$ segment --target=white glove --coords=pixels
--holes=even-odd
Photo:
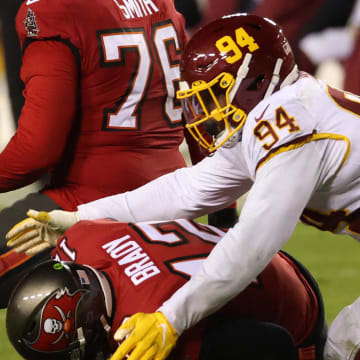
[[[40,212],[31,209],[26,213],[29,217],[16,224],[6,235],[7,246],[13,248],[16,253],[25,252],[26,255],[34,255],[46,249],[56,246],[57,239],[69,228],[80,220],[79,215],[77,211],[73,212],[58,210],[54,210],[49,212],[41,211]]]

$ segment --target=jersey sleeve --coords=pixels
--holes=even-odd
[[[77,66],[73,55],[67,46],[57,41],[37,41],[30,44],[25,50],[21,72],[21,77],[25,85],[25,103],[20,117],[17,131],[0,155],[0,192],[6,192],[27,185],[38,179],[45,171],[50,170],[56,163],[60,161],[75,114],[78,86],[77,82],[78,76]]]
[[[229,205],[250,189],[251,183],[240,149],[238,148],[231,151],[224,149],[219,149],[214,156],[206,158],[194,166],[180,169],[158,178],[135,190],[122,194],[111,196],[78,206],[79,213],[81,219],[111,218],[120,221],[133,221],[170,220],[181,218],[192,219],[216,211]]]
[[[35,2],[23,2],[16,16],[16,28],[20,42],[22,47],[27,44],[29,40],[42,40],[53,39],[70,41],[74,45],[79,47],[80,41],[78,33],[76,30],[76,21],[74,18],[73,9],[70,4],[63,0],[54,0],[44,1],[40,0]]]

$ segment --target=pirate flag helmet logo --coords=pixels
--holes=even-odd
[[[57,290],[51,295],[50,295],[41,312],[41,327],[37,338],[32,344],[25,339],[23,341],[33,348],[40,351],[48,351],[49,347],[51,346],[52,351],[58,351],[69,346],[74,339],[76,328],[76,312],[82,296],[83,296],[89,291],[85,290],[78,290],[72,295],[66,287],[65,288]]]
[[[68,360],[95,359],[94,355],[101,353],[106,357],[109,352],[109,344],[107,331],[109,318],[109,313],[106,308],[104,293],[96,270],[90,267],[68,262],[59,262],[51,260],[39,265],[22,279],[13,292],[9,301],[6,322],[8,336],[12,344],[21,356],[29,360]]]

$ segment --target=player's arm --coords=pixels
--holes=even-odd
[[[201,271],[192,277],[190,281],[175,293],[160,309],[179,334],[205,316],[210,314],[222,306],[246,287],[265,267],[272,258],[282,247],[290,237],[302,212],[313,193],[319,185],[327,182],[340,170],[348,149],[346,142],[337,142],[333,140],[321,140],[308,143],[298,148],[280,153],[272,158],[257,170],[255,183],[250,191],[240,216],[239,223],[225,235],[217,245],[203,264]]]
[[[231,203],[249,189],[251,185],[243,158],[239,149],[234,158],[226,149],[222,155],[220,150],[216,156],[205,159],[194,167],[184,168],[163,176],[133,191],[104,198],[79,206],[78,211],[72,212],[57,210],[49,212],[30,210],[28,214],[29,218],[15,225],[7,234],[8,246],[13,247],[17,252],[27,251],[31,255],[44,247],[54,246],[54,240],[61,235],[70,227],[80,220],[89,220],[103,218],[110,218],[123,222],[157,220],[172,220],[178,218],[194,218],[214,211]]]
[[[264,268],[276,253],[284,245],[291,235],[300,216],[313,191],[317,186],[322,155],[316,150],[316,143],[310,143],[298,149],[279,154],[261,167],[256,175],[256,180],[248,195],[240,216],[239,223],[224,236],[204,263],[201,271],[197,274],[169,300],[160,309],[174,326],[178,333],[193,325],[203,317],[213,312],[223,305],[247,286]]]
[[[19,188],[35,181],[60,161],[75,117],[78,89],[78,68],[74,56],[68,46],[58,41],[34,41],[27,46],[24,53],[21,77],[25,85],[25,104],[22,110],[17,131],[0,155],[0,192],[5,192]]]
[[[235,153],[228,150],[220,149],[214,156],[206,158],[194,166],[180,169],[158,178],[147,184],[133,191],[118,195],[108,197],[78,206],[80,218],[86,220],[106,217],[125,222],[130,221],[169,220],[180,218],[195,218],[218,210],[230,204],[243,194],[248,191],[252,183],[247,172],[245,163],[239,147]]]

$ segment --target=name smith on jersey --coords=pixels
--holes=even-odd
[[[128,19],[140,18],[146,16],[152,15],[154,13],[159,12],[158,7],[150,0],[114,0],[115,2],[122,11],[125,18]]]

